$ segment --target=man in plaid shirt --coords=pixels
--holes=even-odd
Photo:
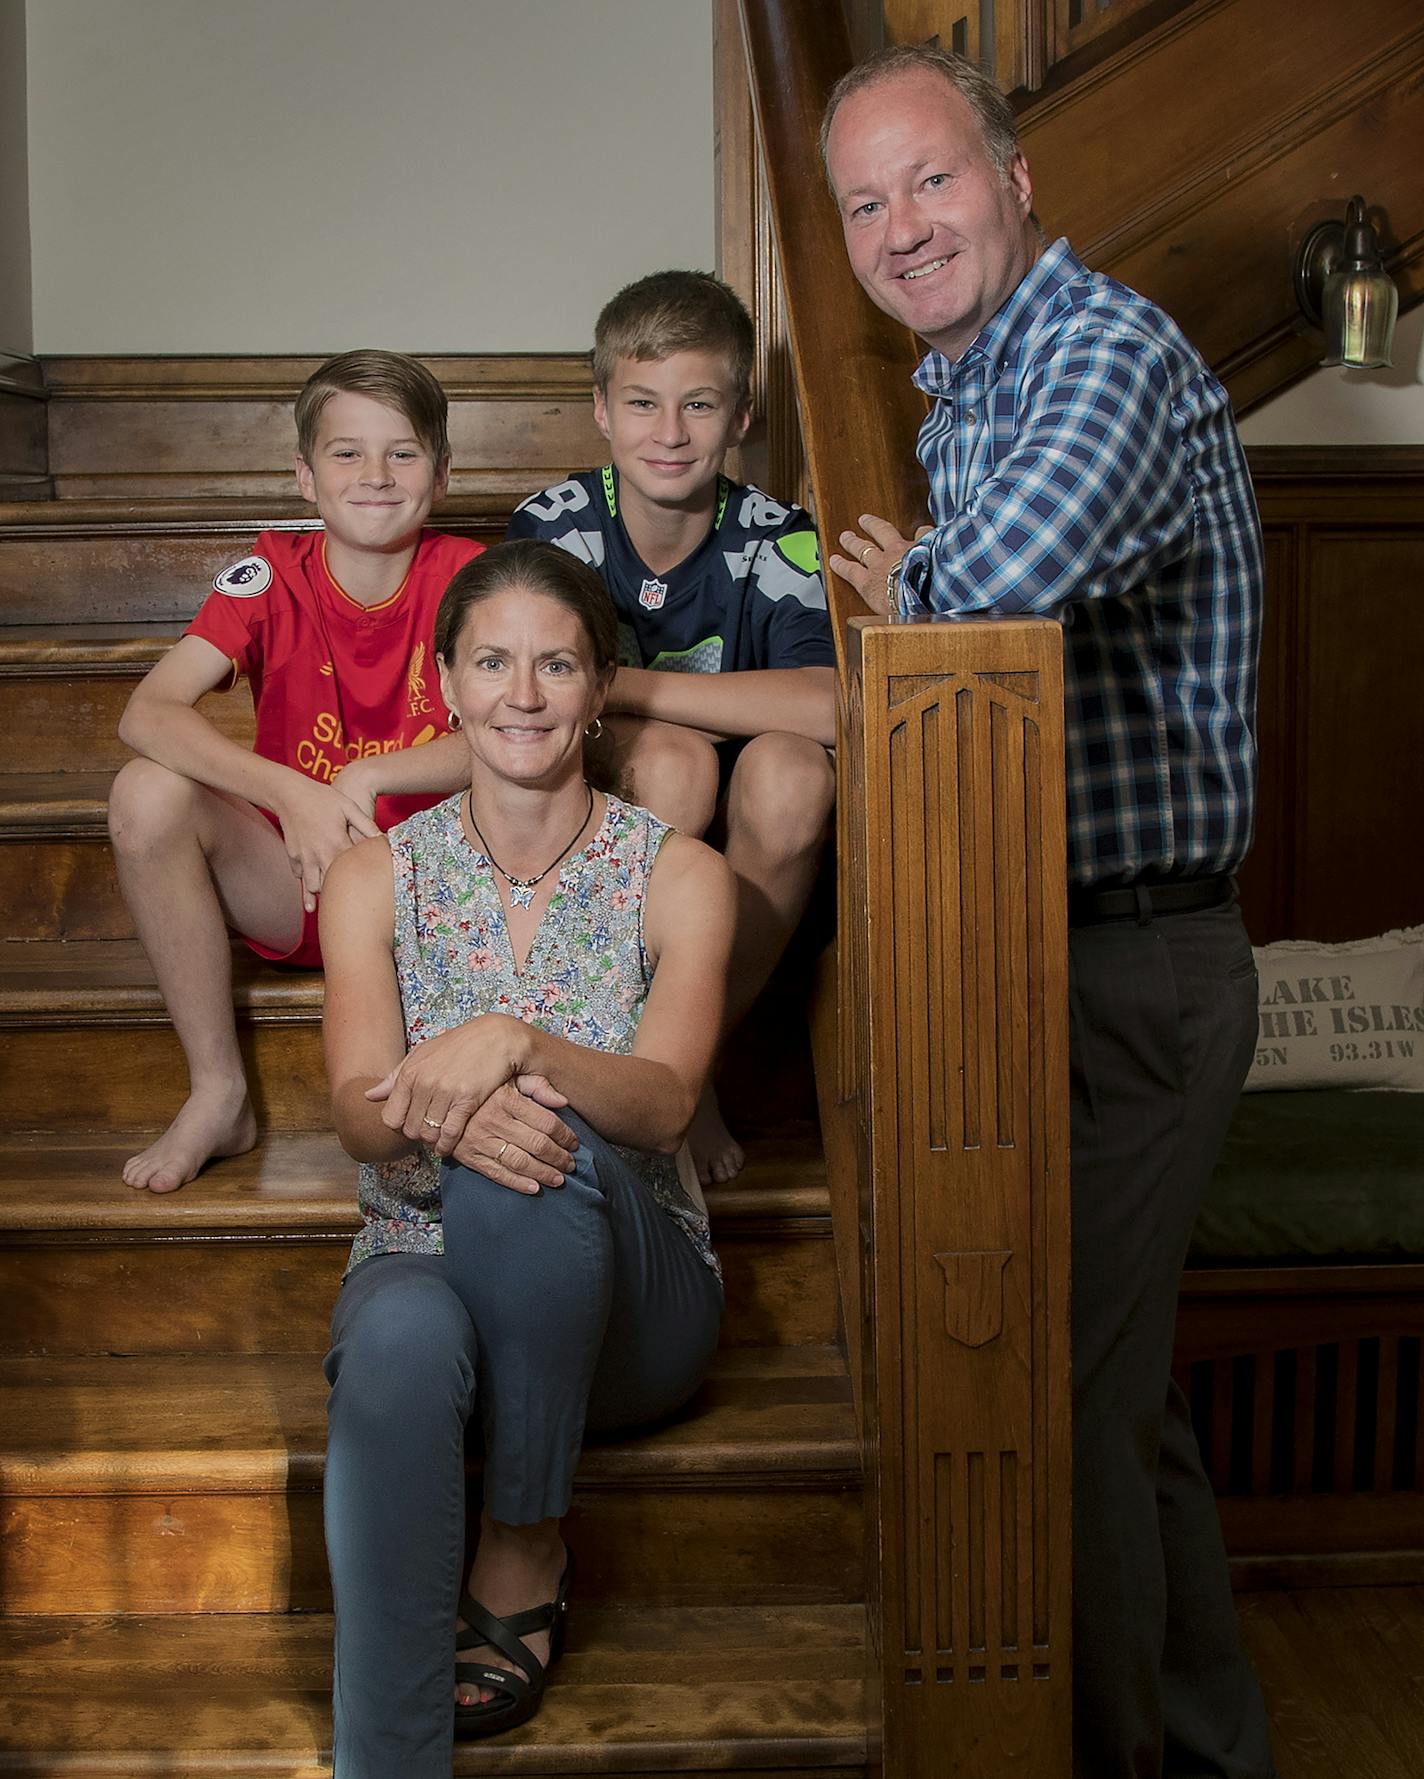
[[[1253,721],[1262,573],[1258,518],[1227,395],[1166,314],[1132,291],[1083,267],[1064,239],[1045,246],[1008,103],[972,63],[930,47],[893,47],[852,70],[832,93],[821,140],[852,266],[870,298],[930,345],[914,379],[931,399],[919,444],[935,522],[912,541],[869,514],[829,563],[877,610],[1054,616],[1064,625],[1069,877],[1074,1399],[1075,1769],[1082,1779],[1266,1779],[1275,1772],[1262,1699],[1237,1639],[1215,1504],[1170,1367],[1178,1283],[1193,1224],[1252,1053],[1256,1029],[1255,972],[1231,880],[1250,842],[1255,760]]]

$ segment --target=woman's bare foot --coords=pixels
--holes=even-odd
[[[502,1525],[483,1513],[478,1548],[466,1586],[470,1597],[500,1619],[547,1604],[555,1599],[568,1557],[559,1534],[559,1521],[552,1519],[521,1527]],[[459,1652],[459,1662],[508,1669],[508,1657],[486,1645]],[[485,1704],[496,1695],[487,1689],[461,1683],[455,1687],[456,1702],[461,1705]],[[541,1631],[520,1639],[539,1663],[547,1665],[550,1647],[550,1633]],[[463,1620],[457,1620],[457,1630],[466,1630]]]
[[[124,1182],[133,1187],[163,1193],[175,1190],[194,1178],[210,1159],[240,1154],[254,1147],[257,1135],[255,1115],[243,1082],[235,1088],[193,1092],[165,1132],[152,1145],[126,1162],[122,1171]]]
[[[704,1088],[686,1138],[702,1185],[725,1183],[735,1177],[745,1165],[745,1153],[724,1123],[715,1091],[709,1082]]]

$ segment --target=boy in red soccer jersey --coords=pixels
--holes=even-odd
[[[447,401],[427,368],[399,354],[357,350],[329,360],[306,383],[295,406],[297,487],[318,511],[325,529],[300,534],[262,533],[253,552],[224,570],[188,631],[137,687],[120,723],[120,738],[139,754],[115,778],[108,812],[120,883],[186,1056],[190,1096],[166,1131],[122,1170],[129,1186],[169,1192],[193,1178],[209,1159],[251,1149],[257,1136],[232,1010],[229,927],[262,957],[303,968],[320,966],[315,909],[324,874],[337,854],[467,783],[468,753],[450,730],[431,651],[434,614],[448,581],[483,545],[422,529],[448,478]],[[247,675],[257,715],[253,750],[227,739],[195,706],[205,694]]]

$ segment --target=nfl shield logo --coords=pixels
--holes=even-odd
[[[661,608],[665,601],[668,590],[667,584],[656,578],[642,580],[639,598],[640,604],[649,611]]]

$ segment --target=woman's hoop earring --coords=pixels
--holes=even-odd
[[[585,728],[584,735],[587,740],[596,741],[602,738],[603,732],[603,725],[600,717],[595,717],[593,723]]]
[[[450,710],[448,713],[448,725],[450,732],[455,732],[461,729],[462,725],[462,719],[458,711]]]

